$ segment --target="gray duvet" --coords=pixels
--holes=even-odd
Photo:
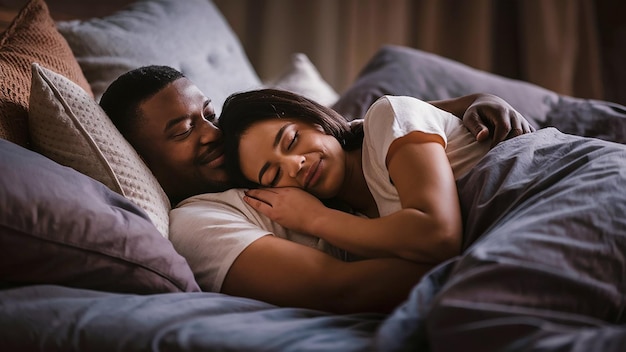
[[[504,142],[489,152],[471,172],[457,182],[465,223],[464,254],[437,268],[415,288],[412,299],[382,325],[380,347],[396,342],[400,346],[420,346],[435,351],[624,351],[626,342],[626,318],[623,313],[626,298],[626,145],[563,134],[552,127]],[[402,338],[397,333],[403,329]]]

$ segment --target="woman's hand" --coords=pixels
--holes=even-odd
[[[535,130],[521,114],[515,110],[512,106],[502,99],[494,95],[486,94],[478,94],[475,99],[466,110],[462,119],[464,124],[475,136],[478,141],[487,140],[491,134],[491,147],[504,140],[520,135],[532,132]],[[494,131],[489,131],[491,127]]]
[[[322,212],[328,208],[316,197],[301,189],[292,187],[286,187],[282,188],[274,188],[252,189],[245,192],[244,201],[258,211],[267,216],[272,220],[289,229],[303,233],[311,234],[310,228],[314,219]]]

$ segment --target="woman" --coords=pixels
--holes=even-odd
[[[288,92],[269,89],[235,94],[226,100],[219,123],[224,134],[227,169],[239,186],[252,188],[267,187],[272,188],[249,190],[245,199],[251,206],[288,228],[317,236],[336,246],[363,257],[398,257],[421,263],[436,264],[459,253],[462,233],[462,225],[455,180],[470,169],[489,149],[489,142],[478,142],[455,115],[416,98],[384,96],[372,105],[366,115],[361,129],[352,130],[346,120],[334,111],[305,98]],[[344,202],[366,218],[326,207],[316,198],[323,199],[336,199]],[[490,95],[473,95],[462,97],[466,109],[477,102],[492,101],[494,105],[502,104],[501,99]],[[532,127],[522,118],[521,133],[532,132]],[[298,192],[298,187],[310,193]]]

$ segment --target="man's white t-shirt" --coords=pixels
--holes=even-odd
[[[436,134],[442,138],[447,156],[450,162],[455,179],[459,178],[469,171],[489,150],[489,142],[477,142],[472,134],[464,126],[459,118],[428,103],[412,97],[398,96],[383,96],[374,103],[368,110],[364,118],[364,138],[362,154],[363,172],[369,188],[377,204],[380,216],[388,215],[401,209],[398,193],[391,181],[385,162],[389,148],[393,141],[414,131],[418,131],[430,134]]]
[[[330,245],[316,237],[302,234],[289,230],[274,222],[262,214],[256,211],[243,201],[243,189],[232,189],[221,193],[211,193],[194,196],[183,201],[170,211],[170,233],[169,238],[178,253],[185,257],[192,270],[199,285],[205,291],[220,292],[222,284],[229,269],[235,260],[243,251],[246,247],[256,240],[267,235],[272,235],[314,248],[321,250],[341,260],[346,260],[346,253]]]

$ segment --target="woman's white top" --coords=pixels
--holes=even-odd
[[[401,209],[399,196],[396,189],[392,183],[385,162],[389,148],[393,141],[414,131],[437,135],[442,138],[447,156],[455,178],[459,178],[469,171],[489,150],[490,141],[477,142],[474,136],[462,123],[461,119],[428,103],[412,97],[398,96],[383,96],[374,103],[368,110],[364,118],[364,137],[362,155],[363,160],[362,164],[364,175],[370,190],[376,202],[380,216],[388,215]]]

